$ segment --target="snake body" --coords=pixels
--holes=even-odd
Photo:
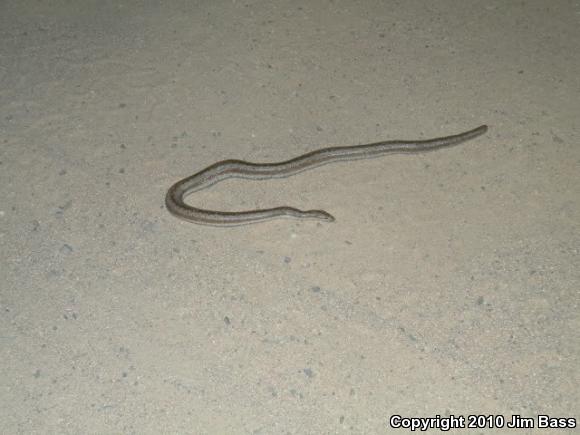
[[[289,217],[301,219],[312,219],[330,222],[335,220],[333,216],[322,210],[310,210],[304,211],[286,206],[273,208],[234,212],[213,211],[192,207],[184,202],[184,198],[192,193],[206,188],[220,181],[231,177],[259,180],[286,177],[333,162],[372,158],[388,154],[399,153],[413,154],[436,150],[456,145],[484,134],[488,129],[485,124],[474,129],[458,134],[434,139],[411,141],[390,141],[361,145],[325,148],[313,151],[283,162],[271,163],[255,163],[239,160],[224,160],[213,164],[193,175],[176,182],[167,192],[165,201],[167,209],[176,217],[193,223],[217,226],[232,226],[259,222],[281,217]]]

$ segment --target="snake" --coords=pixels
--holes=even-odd
[[[215,163],[196,173],[173,184],[167,191],[165,201],[167,210],[178,218],[189,222],[220,227],[251,224],[284,217],[332,222],[336,220],[334,216],[323,210],[302,210],[287,206],[264,209],[256,209],[244,211],[219,211],[197,208],[185,203],[185,198],[192,193],[205,189],[223,180],[230,178],[240,178],[256,180],[283,178],[330,163],[378,157],[389,154],[415,154],[447,148],[475,138],[485,133],[489,129],[485,124],[471,130],[453,135],[431,139],[410,141],[394,140],[360,145],[331,147],[318,149],[288,160],[272,163],[256,163],[240,160],[223,160]]]

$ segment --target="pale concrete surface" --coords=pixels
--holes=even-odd
[[[266,1],[216,1],[212,2],[54,1],[1,2],[0,10],[0,279],[0,434],[238,434],[407,433],[387,427],[390,415],[419,416],[484,414],[579,417],[580,149],[580,4],[576,1]],[[332,225],[285,220],[224,230],[197,226],[176,220],[163,207],[164,192],[173,182],[223,158],[276,162],[320,147],[452,134],[488,122],[490,133],[461,147],[422,156],[399,156],[327,166],[283,181],[263,182],[228,181],[191,199],[199,204],[228,210],[279,205],[326,209],[338,218]],[[462,433],[525,433],[529,431],[469,429]]]

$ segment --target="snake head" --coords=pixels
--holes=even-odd
[[[321,210],[310,210],[304,212],[303,217],[306,218],[320,220],[328,222],[334,222],[335,218],[330,214],[325,211]]]

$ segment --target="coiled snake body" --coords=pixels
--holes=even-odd
[[[205,188],[225,179],[234,177],[258,180],[262,179],[283,178],[332,162],[371,158],[394,153],[420,153],[450,147],[484,134],[487,130],[487,126],[483,125],[472,130],[455,135],[433,139],[412,141],[389,141],[363,145],[325,148],[310,152],[286,161],[274,163],[254,163],[238,160],[226,160],[215,163],[191,176],[177,182],[167,192],[165,201],[167,209],[178,218],[198,224],[218,226],[230,226],[254,223],[281,217],[291,217],[301,219],[312,219],[330,222],[335,220],[333,216],[322,210],[310,210],[304,211],[286,206],[273,208],[235,212],[227,212],[199,209],[185,203],[184,199],[187,195]]]

